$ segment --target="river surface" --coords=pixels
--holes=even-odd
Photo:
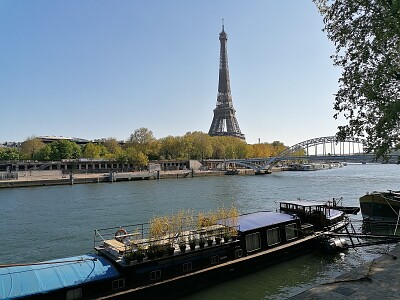
[[[242,213],[260,210],[277,210],[277,201],[284,200],[304,199],[329,201],[334,197],[343,197],[345,206],[358,206],[358,198],[367,192],[389,190],[400,190],[400,165],[390,165],[370,164],[364,165],[350,164],[342,168],[309,172],[282,172],[264,176],[224,176],[125,182],[11,189],[0,189],[0,237],[1,243],[0,264],[33,262],[83,254],[93,251],[93,229],[146,222],[155,215],[171,214],[182,209],[192,209],[196,212],[205,212],[220,207],[236,206]],[[317,284],[325,282],[375,257],[388,250],[390,246],[374,246],[355,250],[351,249],[334,256],[328,256],[317,253],[303,256],[227,282],[191,295],[189,299],[286,299]],[[355,223],[362,216],[354,216]]]

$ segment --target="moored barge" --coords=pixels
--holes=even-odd
[[[389,190],[386,192],[380,192],[376,191],[369,193],[359,198],[361,212],[364,220],[371,222],[376,222],[381,223],[383,222],[394,223],[398,222],[399,218],[400,210],[400,191]]]
[[[173,222],[160,218],[155,226],[149,223],[113,228],[95,230],[94,247],[97,253],[83,256],[28,265],[3,266],[0,270],[1,281],[0,290],[0,299],[28,298],[33,299],[109,299],[172,298],[279,262],[284,261],[316,249],[319,237],[327,230],[337,231],[347,224],[343,212],[303,203],[299,200],[294,203],[289,201],[280,203],[281,212],[262,211],[216,220],[206,217],[193,228],[186,226],[182,218],[176,218]],[[184,216],[185,221],[191,217]],[[28,290],[26,283],[30,281]]]

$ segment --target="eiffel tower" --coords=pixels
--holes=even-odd
[[[224,29],[224,24],[222,24],[222,31],[219,35],[220,45],[219,79],[219,81],[216,107],[214,110],[214,116],[208,134],[211,136],[230,136],[239,138],[245,140],[245,135],[241,133],[235,114],[236,111],[233,106],[230,84],[228,64],[227,47],[227,35]]]

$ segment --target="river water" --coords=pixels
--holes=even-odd
[[[12,189],[0,189],[0,237],[1,243],[0,264],[33,262],[83,254],[93,250],[93,229],[146,222],[155,215],[171,214],[182,209],[192,209],[196,212],[209,211],[222,206],[227,207],[236,206],[242,213],[260,210],[277,210],[277,201],[284,200],[304,199],[329,201],[334,197],[343,197],[345,206],[358,206],[358,198],[367,192],[375,190],[381,191],[389,189],[400,190],[399,182],[400,166],[392,165],[369,164],[365,165],[350,164],[342,168],[309,172],[282,172],[264,176],[229,176],[108,183]],[[191,295],[190,299],[286,299],[317,284],[322,283],[367,261],[388,250],[389,246],[374,246],[355,250],[351,249],[334,256],[328,256],[317,253],[303,256],[275,266],[250,274]],[[362,216],[354,216],[355,223]]]

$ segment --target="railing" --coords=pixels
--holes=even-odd
[[[0,172],[0,180],[9,180],[18,179],[18,173],[16,172]]]
[[[171,251],[173,255],[178,246],[184,252],[188,244],[193,249],[192,247],[200,247],[202,242],[211,244],[218,243],[224,238],[229,239],[231,233],[239,231],[239,226],[228,226],[220,224],[216,224],[195,229],[191,229],[171,231],[166,230],[162,235],[155,238],[150,236],[150,223],[142,223],[140,224],[94,230],[94,248],[98,250],[104,250],[117,260],[139,251],[143,253],[143,256],[145,251],[151,260],[149,252],[155,251],[162,254]]]

